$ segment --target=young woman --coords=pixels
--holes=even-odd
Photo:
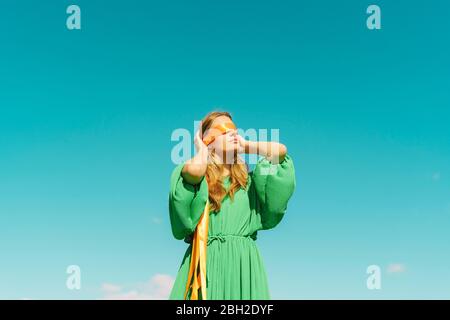
[[[275,142],[255,142],[247,141],[237,134],[236,128],[229,113],[225,112],[211,112],[201,122],[201,132],[197,132],[195,139],[197,153],[193,158],[176,167],[172,174],[169,199],[170,218],[173,236],[190,244],[184,256],[169,299],[242,299],[270,299],[268,284],[265,268],[255,241],[259,230],[273,229],[282,219],[295,186],[295,177],[294,166],[285,146]],[[248,172],[245,162],[239,157],[239,153],[257,153],[264,157],[257,162],[254,172]]]

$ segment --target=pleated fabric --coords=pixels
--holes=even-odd
[[[259,161],[254,171],[249,173],[247,187],[236,192],[232,201],[228,196],[224,198],[220,212],[210,212],[207,253],[207,300],[215,300],[270,299],[270,295],[267,276],[263,261],[256,243],[258,231],[272,229],[281,221],[286,211],[288,202],[295,188],[295,172],[293,162],[290,156],[286,156],[285,160],[279,164],[272,164],[264,158]],[[182,164],[175,168],[172,174],[169,198],[169,210],[172,232],[175,238],[189,243],[202,212],[208,198],[208,189],[206,179],[202,180],[200,184],[194,186],[187,183],[181,176]],[[191,244],[189,245],[182,260],[175,282],[168,299],[183,300],[190,263]],[[229,186],[229,179],[224,179],[225,188]]]

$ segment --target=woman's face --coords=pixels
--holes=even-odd
[[[215,137],[213,142],[209,144],[209,147],[214,149],[216,153],[222,154],[233,153],[237,151],[239,147],[239,141],[237,137],[237,131],[232,121],[229,117],[225,116],[220,116],[212,122],[211,127],[207,130],[206,135],[214,135]],[[225,133],[221,131],[224,127],[227,128]],[[217,129],[221,127],[222,129]]]

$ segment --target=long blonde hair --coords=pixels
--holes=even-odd
[[[206,173],[206,179],[208,184],[209,194],[210,210],[216,212],[220,211],[222,201],[227,195],[232,199],[234,198],[234,194],[241,188],[245,188],[247,184],[248,172],[247,166],[243,160],[236,154],[235,154],[233,163],[231,164],[230,175],[230,186],[227,191],[223,185],[223,165],[213,149],[209,151],[208,163]],[[232,119],[231,115],[227,112],[217,111],[209,112],[202,121],[202,133],[204,133],[208,130],[215,119],[221,116],[225,116]]]

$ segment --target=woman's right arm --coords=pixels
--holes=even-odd
[[[207,153],[207,149],[202,141],[197,141],[197,136],[195,142],[197,150],[197,154],[191,159],[177,166],[172,173],[170,185],[169,206],[170,220],[173,234],[176,239],[182,239],[193,233],[202,214],[208,199],[208,188],[206,180],[204,176],[206,172]]]
[[[189,183],[193,185],[196,185],[201,182],[206,173],[207,168],[208,154],[208,148],[203,142],[200,137],[200,133],[198,131],[194,139],[194,143],[197,151],[196,155],[190,159],[186,161],[183,167],[182,174],[183,178]]]

